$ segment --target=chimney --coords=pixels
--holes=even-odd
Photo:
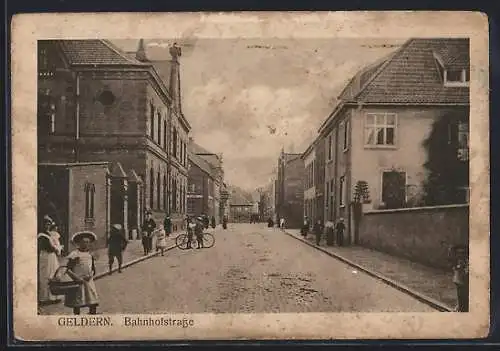
[[[138,48],[136,52],[136,59],[142,62],[148,61],[144,45],[144,40],[142,39],[139,40]]]
[[[169,90],[173,98],[173,104],[175,109],[181,114],[181,102],[180,79],[180,68],[178,59],[181,55],[181,48],[176,44],[178,43],[173,43],[169,50],[169,52],[172,58],[171,61],[172,62],[171,69],[171,74]]]

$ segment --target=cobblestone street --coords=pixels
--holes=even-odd
[[[126,268],[122,273],[104,277],[96,282],[100,298],[99,313],[194,313],[211,312],[215,313],[326,312],[417,312],[434,311],[432,308],[405,294],[327,255],[292,238],[276,229],[268,228],[261,224],[230,224],[228,230],[217,229],[214,234],[216,241],[214,248],[183,251],[175,248],[162,256],[154,257]],[[71,310],[61,305],[44,307],[43,314],[70,314]]]

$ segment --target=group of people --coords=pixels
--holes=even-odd
[[[156,237],[156,251],[161,251],[161,255],[164,256],[164,251],[167,247],[167,243],[166,239],[169,237],[172,232],[172,223],[170,215],[166,216],[163,222],[163,226],[157,228],[157,224],[152,217],[152,212],[148,210],[145,214],[145,218],[143,222],[141,227],[142,239],[142,243],[145,256],[151,253],[153,246],[153,238]]]
[[[318,219],[312,228],[312,231],[315,236],[315,241],[316,245],[320,245],[323,233],[326,233],[326,243],[328,246],[332,246],[336,244],[338,246],[344,246],[344,233],[346,228],[344,222],[344,218],[339,218],[338,222],[334,225],[332,221],[327,221],[324,226],[320,219]],[[309,218],[305,215],[303,224],[301,228],[301,235],[306,238],[311,228],[311,224]]]
[[[64,254],[64,248],[60,241],[60,235],[56,223],[47,214],[43,219],[42,228],[37,236],[38,246],[38,302],[40,306],[58,303],[64,298],[64,305],[73,309],[73,314],[80,314],[81,307],[89,307],[89,314],[96,314],[99,299],[93,278],[95,275],[95,261],[94,257],[90,252],[90,244],[98,239],[96,235],[89,231],[84,231],[76,233],[70,238],[77,248],[69,253],[65,258],[66,262],[62,268],[59,261]],[[57,296],[52,294],[49,282],[53,279],[58,278],[62,278],[62,275],[67,275],[70,279],[79,283],[77,288],[69,290],[65,296]],[[57,273],[65,271],[59,277]]]

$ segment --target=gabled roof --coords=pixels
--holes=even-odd
[[[470,62],[469,47],[469,39],[463,38],[418,38],[408,40],[396,51],[376,62],[362,69],[354,76],[349,81],[339,97],[339,102],[332,113],[321,126],[319,132],[323,131],[325,127],[346,104],[354,103],[420,105],[460,104],[469,105],[469,87],[449,87],[444,85],[443,79],[440,74],[435,56],[439,57],[446,69],[469,69]]]
[[[443,60],[446,68],[454,68],[458,66],[464,69],[469,67],[469,39],[411,39],[404,45],[375,72],[358,94],[352,99],[357,102],[378,103],[438,104],[469,104],[469,87],[445,87],[433,54],[444,55]]]
[[[207,150],[193,141],[190,141],[188,145],[188,147],[190,150],[192,152],[196,154],[206,154],[206,155],[210,154],[214,154],[214,153]]]
[[[172,62],[169,60],[161,60],[156,61],[149,61],[153,66],[156,71],[166,86],[170,89],[171,76],[171,72]]]
[[[210,176],[210,177],[215,178],[215,176],[212,168],[210,164],[204,159],[202,157],[195,154],[189,151],[188,152],[188,157],[191,162],[199,168]]]
[[[105,40],[95,39],[85,40],[60,40],[59,42],[62,50],[71,65],[137,65],[144,66],[145,64],[127,55],[117,48],[111,43]]]

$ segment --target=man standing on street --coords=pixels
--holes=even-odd
[[[336,237],[337,245],[339,246],[343,246],[344,232],[346,228],[344,223],[344,219],[342,218],[340,218],[338,223],[336,225]]]
[[[111,227],[110,236],[108,242],[109,271],[110,276],[112,273],[112,268],[115,257],[118,262],[118,272],[121,273],[121,269],[123,260],[123,251],[125,250],[128,243],[122,230],[122,226],[119,224],[115,224]]]
[[[168,238],[172,231],[172,225],[170,215],[167,214],[167,215],[164,220],[164,222],[163,224],[166,236]]]
[[[152,217],[152,212],[148,210],[146,213],[146,217],[143,223],[142,227],[143,237],[144,255],[146,255],[150,253],[152,249],[152,239],[153,233],[156,227],[156,224]]]
[[[313,229],[314,235],[315,233],[316,245],[318,245],[319,247],[320,243],[323,230],[323,227],[320,219],[318,219],[314,225]]]

